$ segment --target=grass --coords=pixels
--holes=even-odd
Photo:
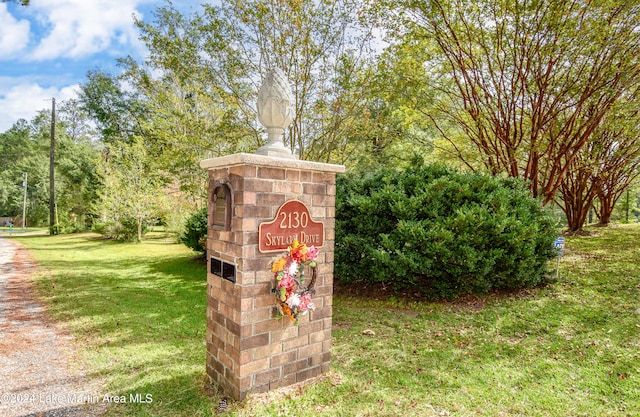
[[[231,404],[226,416],[480,416],[636,416],[640,414],[640,224],[593,230],[600,235],[568,237],[565,257],[560,261],[560,279],[552,285],[508,295],[493,294],[449,303],[413,302],[390,296],[383,299],[360,298],[338,293],[334,299],[334,323],[331,373],[316,383],[304,387],[252,397],[242,403]],[[139,244],[118,244],[101,241],[90,235],[67,236],[20,238],[47,271],[38,278],[41,293],[58,319],[78,335],[86,362],[107,381],[107,388],[112,394],[152,393],[152,404],[120,404],[109,407],[110,416],[214,416],[219,397],[204,391],[205,266],[192,261],[189,250],[158,238]]]
[[[45,270],[37,279],[40,292],[48,304],[50,312],[75,334],[83,351],[83,358],[96,375],[106,381],[105,391],[95,395],[125,396],[128,400],[130,394],[152,394],[153,403],[113,404],[108,415],[114,416],[140,416],[211,415],[211,400],[203,390],[205,385],[204,372],[206,292],[206,268],[203,262],[193,262],[194,252],[159,234],[141,244],[108,242],[95,235],[82,234],[23,238],[17,239],[26,246]]]

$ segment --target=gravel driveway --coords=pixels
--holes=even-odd
[[[43,305],[35,299],[30,275],[36,266],[29,258],[26,250],[11,240],[0,238],[0,417],[57,417],[61,416],[82,417],[99,416],[104,410],[101,395],[103,391],[97,379],[81,368],[76,356],[72,337],[59,329],[47,315]]]

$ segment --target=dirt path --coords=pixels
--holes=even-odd
[[[47,315],[43,305],[35,299],[33,286],[30,276],[36,265],[29,258],[26,250],[14,242],[0,237],[0,417],[64,417],[97,416],[104,410],[101,397],[102,389],[96,379],[89,377],[87,372],[79,369],[72,337],[59,329]]]

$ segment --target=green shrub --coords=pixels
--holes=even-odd
[[[191,214],[191,215],[187,220],[185,227],[185,231],[180,235],[180,241],[188,247],[203,254],[206,252],[206,241],[208,226],[208,211],[206,207],[201,209]]]
[[[104,235],[105,235],[110,227],[112,227],[113,223],[111,222],[94,222],[92,226],[92,231],[99,234]]]
[[[102,234],[104,238],[125,241],[132,241],[137,239],[138,225],[137,220],[133,217],[123,217],[118,222],[94,223],[92,227],[92,230],[97,233]],[[147,222],[143,222],[142,227],[142,235],[144,236],[149,230],[149,225]]]
[[[137,239],[138,231],[138,222],[136,218],[132,217],[124,217],[117,223],[115,225],[111,232],[111,238],[118,240],[127,241],[132,241]],[[141,234],[144,236],[149,230],[149,224],[143,221],[142,226]]]
[[[53,230],[54,234],[65,234],[80,233],[88,230],[85,220],[84,216],[83,216],[75,221],[67,220],[63,220],[56,224],[54,226]]]
[[[556,255],[553,245],[556,232],[553,220],[545,214],[539,202],[532,198],[524,182],[513,178],[501,178],[477,174],[463,174],[441,166],[416,167],[402,172],[383,170],[367,175],[340,176],[338,180],[336,210],[336,278],[342,282],[367,285],[383,283],[391,285],[397,290],[410,290],[431,298],[451,298],[470,293],[481,293],[496,289],[513,289],[538,285],[545,280],[548,261]]]

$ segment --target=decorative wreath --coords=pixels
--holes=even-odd
[[[272,291],[275,292],[279,314],[276,319],[287,316],[291,319],[294,324],[298,324],[298,317],[307,314],[309,310],[316,310],[311,297],[315,292],[315,284],[317,276],[317,260],[319,249],[314,246],[307,247],[305,243],[301,244],[296,240],[281,257],[274,259],[270,266],[275,275],[276,284]],[[312,277],[308,286],[303,285],[305,280],[304,273],[306,266],[309,266],[312,272]]]

